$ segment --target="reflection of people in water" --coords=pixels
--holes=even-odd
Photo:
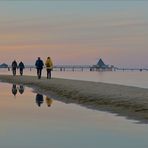
[[[43,95],[41,94],[37,94],[36,97],[36,102],[39,107],[40,107],[43,102]]]
[[[46,95],[46,103],[49,108],[53,102],[53,101],[50,97],[49,99]]]
[[[19,88],[19,93],[22,94],[23,94],[24,90],[24,86],[22,85],[20,85]]]
[[[16,84],[13,84],[12,89],[12,93],[15,97],[17,93],[17,91]]]

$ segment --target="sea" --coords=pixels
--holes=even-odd
[[[91,71],[87,70],[83,71],[83,72],[79,70],[75,71],[52,71],[52,77],[56,78],[60,78],[77,80],[90,81],[97,82],[101,82],[114,84],[118,84],[122,85],[139,87],[144,88],[148,88],[148,71],[141,71],[143,72],[137,71]],[[29,75],[36,76],[36,69],[32,68],[31,70],[28,68],[27,67],[24,71],[24,75]],[[2,69],[1,67],[0,72],[0,74],[5,74],[12,75],[12,72],[7,69]],[[46,71],[45,68],[42,72],[42,76],[46,76]],[[19,75],[19,71],[17,71],[17,75]]]
[[[139,121],[128,119],[125,117],[104,111],[95,110],[83,107],[73,103],[68,104],[60,101],[55,98],[52,98],[25,86],[21,85],[2,83],[0,81],[0,131],[0,148],[42,148],[104,148],[148,148],[148,125],[145,123],[139,123]],[[53,71],[52,76],[56,78],[60,78],[99,82],[111,83],[137,87],[148,88],[148,72],[138,72],[123,71],[107,72],[73,71]],[[26,69],[24,72],[25,75],[36,75],[36,69]],[[11,72],[6,69],[0,69],[0,74],[11,74]],[[46,76],[46,72],[47,71],[43,70],[43,76]]]

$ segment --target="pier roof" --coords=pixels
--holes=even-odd
[[[101,58],[100,58],[97,64],[97,66],[102,67],[102,66],[106,66]]]

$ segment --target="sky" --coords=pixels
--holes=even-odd
[[[15,1],[0,1],[0,63],[4,62],[10,64],[15,58],[18,62],[22,60],[26,64],[34,64],[37,57],[41,57],[44,61],[49,55],[52,59],[54,64],[78,64],[85,65],[90,64],[95,64],[99,58],[102,58],[106,64],[113,65],[120,67],[148,67],[148,14],[148,1],[128,0],[130,1],[115,0],[81,1],[34,1]]]

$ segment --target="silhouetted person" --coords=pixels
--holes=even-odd
[[[19,93],[22,94],[23,94],[24,90],[24,86],[22,85],[20,85],[19,88]]]
[[[54,101],[50,98],[46,96],[46,103],[49,108],[53,102]]]
[[[22,76],[23,75],[23,71],[25,67],[23,62],[21,61],[18,66],[20,71],[20,75]]]
[[[12,65],[12,71],[14,77],[16,75],[17,63],[15,60],[13,61],[11,67]]]
[[[43,95],[41,94],[37,94],[36,97],[36,102],[39,107],[40,107],[43,102]]]
[[[41,60],[39,56],[37,60],[36,59],[35,67],[36,65],[38,79],[42,78],[41,77],[42,71],[44,64],[42,60]]]
[[[47,80],[48,78],[51,79],[51,72],[53,68],[53,64],[51,59],[52,58],[48,57],[45,63],[47,72]]]
[[[17,93],[17,91],[16,84],[13,84],[12,89],[12,93],[15,97]]]

